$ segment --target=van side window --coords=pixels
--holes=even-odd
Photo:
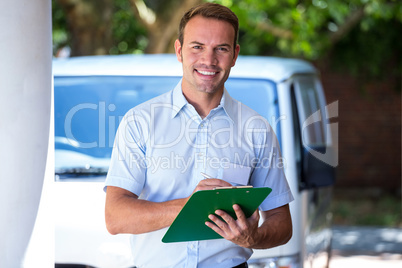
[[[315,79],[309,78],[302,78],[296,80],[295,87],[295,91],[300,123],[301,124],[300,128],[302,132],[302,141],[304,145],[313,146],[321,146],[325,145],[325,137],[323,121],[321,116],[320,105],[320,100],[317,91],[315,83]]]
[[[292,98],[293,120],[296,142],[297,166],[299,178],[299,189],[302,190],[328,186],[333,184],[335,180],[334,168],[324,161],[328,149],[326,140],[327,134],[324,127],[327,123],[327,118],[321,115],[325,113],[324,108],[325,101],[323,95],[320,95],[319,84],[314,76],[295,76],[292,88]]]

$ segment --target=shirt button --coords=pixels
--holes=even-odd
[[[200,127],[203,128],[204,126],[204,124],[201,124]]]

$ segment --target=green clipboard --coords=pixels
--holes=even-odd
[[[209,220],[207,215],[214,214],[217,209],[224,210],[235,219],[237,218],[232,207],[235,204],[239,204],[248,219],[271,192],[273,190],[267,187],[255,188],[250,187],[244,188],[225,188],[210,190],[202,190],[194,193],[182,209],[161,240],[165,243],[216,239],[223,238],[204,223]]]

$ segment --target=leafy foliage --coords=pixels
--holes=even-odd
[[[230,7],[238,15],[240,22],[240,36],[241,54],[260,55],[271,55],[289,57],[297,57],[315,61],[323,60],[330,56],[335,66],[347,67],[352,74],[361,74],[375,78],[380,77],[386,72],[394,72],[396,76],[401,73],[402,23],[402,2],[397,0],[309,0],[305,1],[291,0],[210,0]],[[385,68],[391,61],[398,68],[391,70]]]
[[[321,61],[330,57],[336,66],[348,66],[351,73],[379,77],[386,72],[395,72],[398,77],[401,73],[402,19],[402,2],[398,0],[284,0],[206,0],[206,1],[219,3],[229,7],[238,15],[240,22],[240,29],[239,42],[241,46],[241,54],[252,55],[269,55],[302,58],[313,61]],[[157,42],[166,42],[173,39],[166,38],[154,41],[158,36],[157,32],[153,33],[152,40],[149,33],[153,28],[145,27],[143,22],[133,12],[133,1],[121,0],[114,0],[113,18],[110,27],[112,27],[113,45],[109,49],[109,54],[140,53],[147,51]],[[53,8],[53,37],[55,50],[70,44],[71,36],[67,29],[65,10],[58,4],[58,0],[52,0]],[[173,16],[173,12],[160,12],[167,9],[166,4],[177,5],[177,0],[164,1],[158,0],[144,0],[143,4],[159,16]],[[385,67],[391,62],[398,68],[390,70]],[[179,5],[191,4],[190,0],[182,0]],[[77,2],[88,0],[77,0]]]
[[[129,1],[125,0],[113,0],[113,13],[112,24],[108,26],[112,27],[113,45],[109,49],[109,54],[142,53],[146,48],[148,44],[146,29],[136,20],[132,12]],[[53,35],[53,44],[54,54],[63,47],[71,46],[71,32],[69,32],[66,16],[67,10],[63,9],[58,0],[52,0],[52,13]]]
[[[58,5],[57,1],[53,0],[52,1],[52,30],[53,46],[54,54],[56,54],[58,50],[65,46],[69,45],[69,34],[66,28],[66,24],[67,26],[65,11]]]
[[[147,35],[145,28],[134,18],[130,5],[129,1],[125,0],[115,0],[114,13],[112,21],[113,21],[112,27],[113,31],[114,46],[110,49],[109,53],[113,54],[142,53],[146,48],[148,44]]]

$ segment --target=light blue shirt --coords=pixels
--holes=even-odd
[[[155,202],[161,202],[190,196],[202,178],[201,171],[215,178],[223,179],[234,185],[252,185],[256,187],[269,187],[273,190],[260,206],[260,210],[267,211],[284,205],[294,200],[283,171],[283,161],[275,134],[265,119],[250,108],[231,98],[225,89],[219,106],[211,111],[209,115],[202,119],[191,104],[189,104],[182,93],[181,82],[173,90],[135,107],[127,113],[120,124],[116,137],[111,163],[105,185],[121,187],[136,194],[139,198]],[[162,243],[161,240],[167,228],[152,232],[133,236],[131,242],[135,266],[143,267],[232,267],[247,261],[252,253],[251,249],[244,248],[224,239],[175,243]]]

